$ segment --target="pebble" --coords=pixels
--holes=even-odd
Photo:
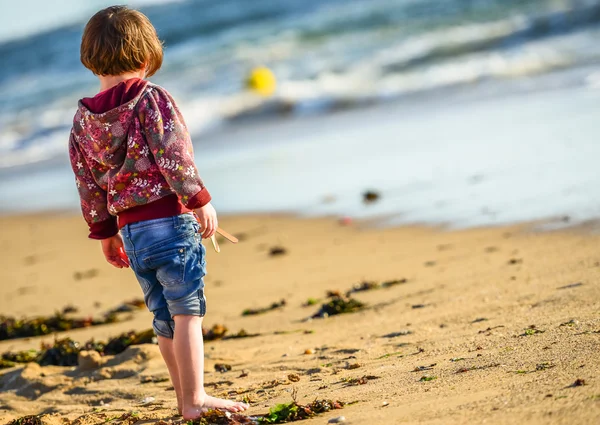
[[[304,353],[304,354],[308,355],[310,354],[314,354],[315,352],[315,350],[313,349],[306,349]]]
[[[149,396],[144,398],[140,401],[140,404],[145,405],[145,404],[149,404],[155,401],[156,400],[155,397]]]
[[[385,401],[382,402],[382,407],[385,407],[389,405],[389,402]]]
[[[338,416],[340,417],[333,418],[328,421],[328,423],[341,423],[346,421],[346,418],[343,416]]]
[[[288,376],[288,380],[292,382],[296,382],[300,381],[300,376],[297,374],[289,374]]]

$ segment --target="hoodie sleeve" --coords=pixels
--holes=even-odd
[[[85,157],[82,153],[74,134],[71,132],[69,144],[69,152],[71,165],[74,172],[80,199],[82,213],[89,227],[91,239],[105,239],[113,236],[118,233],[117,221],[115,217],[109,214],[107,207],[107,193],[98,185],[93,176]]]
[[[193,146],[182,116],[170,95],[164,89],[155,86],[151,88],[149,92],[140,102],[138,108],[139,116],[148,145],[162,174],[171,188],[177,195],[182,203],[189,209],[199,208],[210,202],[211,197],[200,177],[194,162]]]

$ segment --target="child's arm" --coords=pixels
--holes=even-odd
[[[190,210],[195,210],[199,217],[204,239],[212,236],[218,226],[216,212],[210,204],[211,197],[200,177],[194,162],[194,156],[192,142],[181,114],[170,95],[163,89],[154,86],[148,95],[144,97],[138,106],[139,118],[146,136],[146,140],[160,170],[172,190],[176,193],[183,204]]]
[[[71,165],[74,172],[80,199],[82,213],[90,229],[90,238],[101,240],[103,252],[107,261],[114,266],[120,268],[129,266],[121,254],[123,248],[123,244],[118,231],[116,217],[109,214],[107,207],[107,193],[95,180],[84,156],[81,151],[73,133],[70,134],[69,151]]]

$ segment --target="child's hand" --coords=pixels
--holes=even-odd
[[[209,202],[201,208],[195,210],[197,217],[199,223],[201,227],[202,237],[205,239],[209,238],[214,235],[218,225],[217,213],[213,206]]]
[[[105,257],[108,263],[118,268],[129,268],[129,261],[124,251],[122,238],[118,233],[114,236],[106,239],[101,240],[102,248]]]

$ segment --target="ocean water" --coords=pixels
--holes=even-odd
[[[193,133],[198,165],[221,213],[283,211],[314,215],[328,214],[378,218],[388,223],[447,223],[459,226],[480,225],[568,216],[573,220],[586,220],[600,216],[599,174],[595,161],[600,151],[597,139],[600,128],[600,0],[281,0],[145,0],[137,3],[152,20],[166,46],[165,64],[153,81],[166,87],[175,96]],[[77,209],[77,197],[65,149],[77,99],[97,93],[97,81],[79,62],[78,51],[82,28],[88,16],[107,2],[73,2],[72,12],[42,26],[33,18],[18,31],[0,33],[0,166],[0,212],[47,209]],[[243,82],[249,71],[260,64],[270,67],[278,78],[278,90],[271,99],[247,93]],[[361,193],[368,189],[381,191],[381,201],[369,206],[361,203]]]

